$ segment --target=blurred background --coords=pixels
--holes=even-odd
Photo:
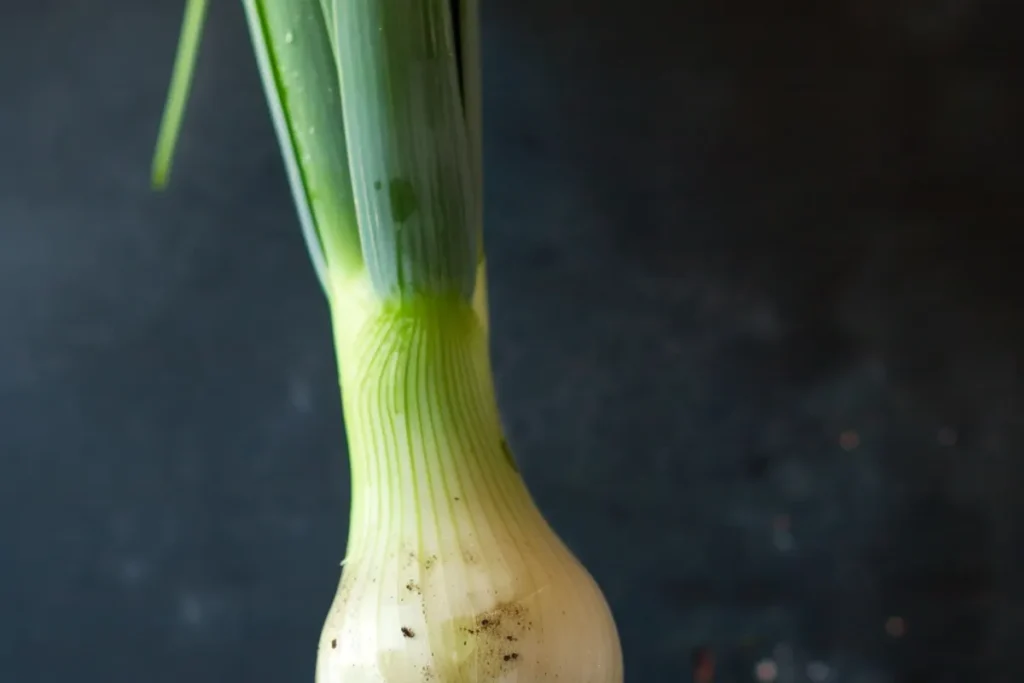
[[[1024,680],[1024,399],[1024,289],[1020,285],[1024,92],[1019,3],[984,0],[834,0],[830,2],[484,0],[488,242],[496,372],[511,441],[541,508],[603,586],[618,619],[630,683],[777,681],[781,683],[1011,683]],[[305,252],[252,56],[240,2],[213,2],[171,187],[161,196],[149,190],[149,165],[183,10],[182,0],[36,0],[0,10],[0,683],[213,683],[312,680],[317,637],[336,584],[347,531],[348,474],[327,309]]]

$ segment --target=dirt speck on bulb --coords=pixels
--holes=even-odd
[[[510,672],[520,663],[521,655],[518,644],[534,627],[526,606],[517,601],[499,602],[492,608],[473,617],[454,619],[441,625],[437,635],[446,642],[454,641],[449,657],[442,660],[450,663],[440,672],[442,680],[489,680]]]

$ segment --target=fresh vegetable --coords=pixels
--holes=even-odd
[[[349,539],[340,584],[323,628],[316,670],[318,683],[507,682],[620,683],[623,679],[621,650],[613,618],[598,585],[548,525],[525,486],[503,432],[492,379],[482,235],[482,174],[478,13],[477,0],[243,0],[253,44],[306,241],[330,307],[348,440],[352,487]],[[168,109],[180,120],[192,57],[180,57]],[[204,0],[190,0],[184,36],[197,36]]]

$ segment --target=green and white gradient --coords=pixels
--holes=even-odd
[[[524,484],[502,430],[490,363],[485,259],[482,238],[482,173],[478,9],[476,0],[244,0],[253,43],[304,234],[331,309],[352,476],[350,530],[342,578],[322,632],[316,672],[317,683],[541,683],[622,683],[622,655],[614,620],[597,584],[545,521]],[[153,176],[158,184],[166,177],[202,22],[202,0],[192,0],[186,15],[183,43]]]

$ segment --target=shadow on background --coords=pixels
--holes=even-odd
[[[625,10],[620,3],[488,2],[485,14],[488,224],[496,372],[511,439],[539,505],[603,585],[618,617],[631,682],[687,681],[697,649],[715,653],[718,680],[853,683],[1022,680],[1022,463],[1022,292],[1019,271],[1023,94],[1018,73],[1020,12],[1007,2],[655,2]],[[311,679],[317,633],[335,586],[345,537],[348,481],[326,307],[306,259],[237,3],[214,3],[172,187],[160,197],[148,192],[148,165],[183,3],[53,0],[0,13],[0,472],[0,681],[258,681]]]

